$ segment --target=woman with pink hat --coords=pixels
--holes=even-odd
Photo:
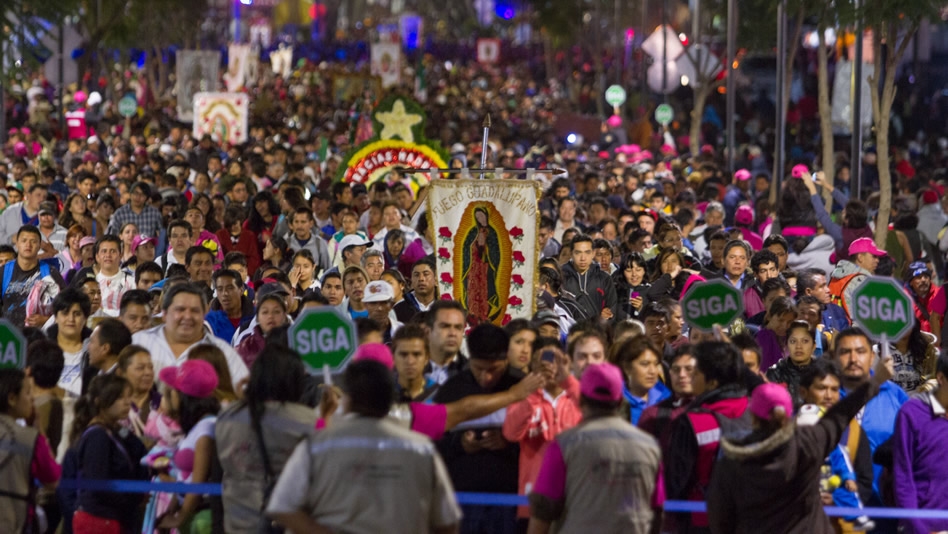
[[[186,435],[178,444],[172,456],[172,463],[177,470],[179,482],[209,483],[215,450],[215,426],[220,404],[215,395],[218,384],[218,377],[212,365],[204,360],[188,360],[177,366],[165,367],[158,375],[165,388],[165,395],[162,402],[163,409],[179,424]],[[168,511],[157,521],[157,529],[177,528],[189,533],[208,533],[212,531],[211,511],[203,496],[196,494],[188,494],[182,499],[174,500]]]
[[[876,365],[872,379],[848,394],[845,399],[834,405],[816,425],[798,427],[793,420],[793,402],[784,385],[769,383],[754,388],[748,407],[753,419],[753,431],[746,437],[736,439],[722,436],[721,447],[723,455],[715,466],[707,496],[708,515],[711,532],[733,534],[766,532],[774,534],[796,532],[831,534],[834,530],[824,511],[817,489],[824,460],[837,445],[850,421],[894,374],[892,358],[886,357]]]

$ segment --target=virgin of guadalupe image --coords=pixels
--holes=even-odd
[[[482,206],[474,209],[475,226],[470,230],[464,239],[462,256],[463,266],[463,279],[466,286],[466,307],[471,318],[476,322],[493,321],[498,318],[503,311],[497,289],[497,278],[501,261],[501,251],[498,233],[490,224],[489,211]]]

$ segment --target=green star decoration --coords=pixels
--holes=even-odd
[[[376,112],[375,119],[383,125],[379,138],[384,140],[397,137],[408,143],[414,143],[414,136],[412,132],[412,128],[422,122],[423,118],[421,115],[407,113],[405,106],[402,100],[396,100],[389,112]]]

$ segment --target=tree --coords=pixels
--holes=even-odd
[[[877,163],[880,185],[880,205],[876,224],[875,239],[878,247],[883,248],[886,242],[892,197],[892,188],[889,147],[889,131],[891,110],[896,95],[895,80],[898,67],[919,27],[922,20],[937,17],[945,2],[937,0],[872,0],[866,1],[857,13],[862,16],[866,28],[872,30],[875,70],[869,80],[877,154]],[[882,75],[881,86],[878,78]]]
[[[685,48],[683,55],[685,61],[691,64],[691,71],[695,76],[689,85],[693,88],[693,103],[689,133],[689,148],[691,154],[700,154],[700,135],[705,106],[708,99],[716,89],[725,83],[725,78],[720,75],[723,66],[718,58],[712,54],[708,48],[704,47],[689,46]]]

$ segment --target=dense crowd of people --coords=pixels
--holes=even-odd
[[[647,121],[605,120],[600,138],[570,145],[553,133],[558,115],[590,104],[582,79],[563,85],[461,66],[433,70],[426,108],[428,136],[450,147],[452,166],[480,159],[479,122],[491,111],[489,167],[562,168],[564,176],[544,181],[539,210],[536,314],[501,325],[473,324],[461,302],[441,299],[424,196],[400,168],[370,185],[335,181],[342,157],[353,145],[357,114],[328,98],[329,82],[297,73],[288,80],[265,78],[249,90],[255,101],[249,143],[235,147],[206,136],[197,140],[154,105],[127,133],[109,105],[87,105],[84,90],[71,93],[72,109],[86,109],[82,125],[45,151],[37,133],[51,130],[42,94],[33,93],[28,119],[11,132],[0,165],[7,186],[0,191],[0,314],[29,340],[25,370],[0,370],[0,514],[13,531],[95,533],[172,529],[187,533],[292,531],[534,533],[588,529],[599,532],[831,532],[820,505],[947,509],[948,472],[939,454],[948,432],[948,356],[940,355],[944,332],[948,202],[938,170],[947,148],[897,152],[891,229],[882,249],[874,241],[879,194],[856,199],[843,164],[833,185],[823,178],[817,159],[797,158],[772,205],[761,147],[748,143],[732,176],[710,143],[697,154],[680,154],[673,135],[655,134]],[[303,309],[331,305],[355,321],[360,347],[337,388],[309,374],[287,342],[287,328]],[[870,274],[901,281],[914,302],[915,326],[882,348],[851,323],[852,291]],[[695,283],[722,278],[744,293],[744,317],[711,333],[688,329],[678,302]],[[149,480],[222,483],[223,495],[142,495],[56,488],[57,480]],[[529,506],[458,505],[454,491],[529,495]],[[855,514],[838,522],[857,531],[896,532],[896,521]],[[707,501],[708,513],[662,514],[665,499]],[[906,519],[905,532],[948,531],[948,521]]]

